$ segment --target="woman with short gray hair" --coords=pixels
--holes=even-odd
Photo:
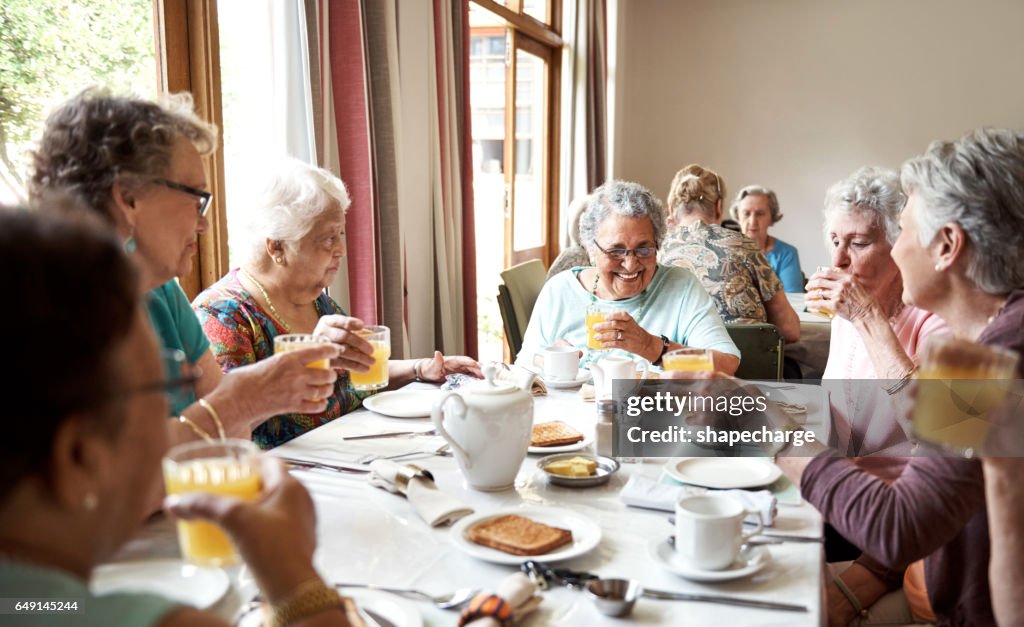
[[[333,368],[343,370],[327,397],[327,409],[315,414],[290,413],[272,416],[253,430],[252,439],[262,448],[274,447],[357,408],[369,393],[355,391],[347,371],[366,372],[375,363],[372,345],[359,334],[364,325],[360,319],[349,317],[323,289],[334,280],[346,251],[345,214],[351,203],[344,183],[328,171],[289,157],[275,165],[263,189],[251,203],[253,209],[238,241],[243,253],[243,263],[198,295],[192,305],[210,342],[219,365],[225,372],[272,357],[275,336],[286,333],[310,333],[328,338],[341,349],[332,363]],[[432,358],[388,361],[389,387],[399,387],[413,380],[442,381],[448,373],[465,373],[481,376],[477,362],[465,356],[446,356],[436,351]]]
[[[782,282],[786,292],[799,293],[804,291],[804,278],[800,267],[799,254],[795,247],[768,234],[768,228],[781,220],[783,216],[780,210],[778,199],[774,191],[760,185],[748,185],[739,191],[730,208],[730,213],[740,225],[743,234],[757,243],[774,271]]]
[[[596,189],[580,222],[580,239],[596,266],[566,270],[547,282],[538,297],[525,334],[519,362],[530,363],[535,353],[550,345],[558,343],[576,346],[584,351],[584,364],[590,363],[601,350],[614,350],[640,356],[657,365],[666,352],[686,345],[713,350],[715,369],[731,374],[739,365],[739,353],[726,331],[714,304],[695,276],[685,269],[659,265],[656,256],[666,231],[664,210],[659,200],[643,186],[632,182],[610,181]],[[590,305],[607,311],[604,321],[593,325],[595,346],[589,342],[585,316]]]

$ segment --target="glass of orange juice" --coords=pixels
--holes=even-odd
[[[835,313],[827,308],[823,307],[821,308],[806,308],[807,312],[820,316],[829,320],[831,320],[835,317]],[[832,269],[828,266],[817,266],[816,272],[823,272]]]
[[[667,353],[662,360],[662,368],[667,371],[669,370],[686,371],[714,371],[714,365],[711,350],[691,347],[684,347]]]
[[[365,372],[349,371],[351,383],[356,390],[376,390],[386,387],[389,382],[388,363],[391,354],[390,331],[388,327],[377,325],[369,325],[355,332],[372,345],[374,362],[369,371]]]
[[[1017,375],[1018,354],[1012,351],[997,347],[981,345],[947,336],[932,336],[926,339],[917,376],[917,396],[913,414],[912,432],[917,439],[951,452],[970,457],[980,453],[989,433],[991,412],[1003,403]]]
[[[167,494],[201,492],[232,496],[248,501],[256,500],[260,494],[262,483],[259,468],[259,450],[252,441],[238,439],[227,439],[213,442],[190,442],[173,447],[163,459],[163,471]],[[240,559],[237,550],[225,532],[215,523],[199,520],[178,520],[177,527],[180,547],[184,558],[194,564],[206,567],[221,567],[238,563]]]
[[[308,334],[284,334],[275,336],[274,341],[274,352],[275,354],[308,348],[321,344],[330,343],[329,339],[323,336]],[[309,368],[315,368],[330,369],[330,360],[326,358],[312,361],[305,365]]]

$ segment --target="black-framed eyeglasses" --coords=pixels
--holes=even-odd
[[[161,391],[172,397],[180,396],[185,397],[193,393],[194,387],[202,373],[201,369],[189,363],[183,351],[176,349],[162,349],[161,355],[164,366],[164,376],[162,380],[141,384],[121,391],[115,396],[120,398],[129,397],[135,395]]]
[[[205,215],[212,199],[212,193],[162,178],[156,178],[154,182],[174,190],[180,191],[199,198],[198,215],[201,217]]]
[[[657,254],[657,247],[638,247],[633,249],[617,248],[605,249],[595,241],[594,243],[601,252],[615,259],[624,259],[631,254],[635,255],[639,259],[649,258]]]

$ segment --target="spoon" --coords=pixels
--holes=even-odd
[[[391,587],[373,584],[341,583],[334,583],[335,588],[341,589],[346,588],[364,588],[392,593],[404,596],[413,596],[430,602],[440,609],[455,609],[470,601],[481,590],[474,588],[461,588],[447,594],[433,595],[413,589]]]

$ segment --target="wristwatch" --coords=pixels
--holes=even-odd
[[[662,342],[662,348],[660,353],[657,359],[653,363],[653,365],[660,366],[664,355],[668,352],[670,345],[670,341],[668,337],[664,335],[659,335]]]

